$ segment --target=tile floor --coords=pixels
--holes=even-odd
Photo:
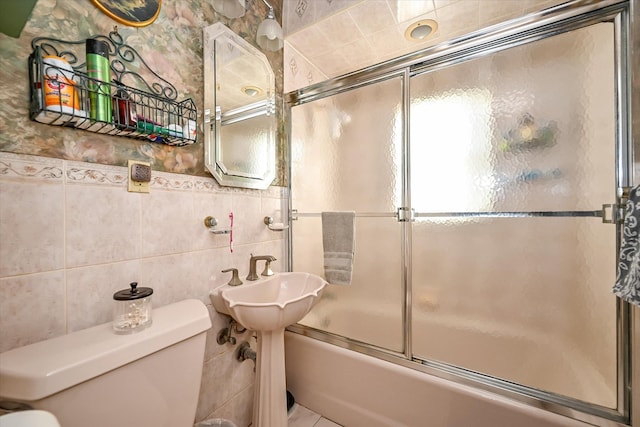
[[[338,424],[333,422],[310,410],[296,403],[292,409],[288,417],[288,427],[342,427]]]

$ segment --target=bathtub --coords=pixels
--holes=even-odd
[[[386,360],[306,336],[302,327],[296,326],[290,329],[298,332],[287,331],[285,335],[287,386],[299,403],[346,427],[406,426],[411,427],[502,427],[585,426],[590,425],[484,390],[442,378]],[[433,338],[440,334],[449,334],[465,341],[480,340],[485,344],[473,347],[487,350],[487,355],[442,348],[441,353],[459,354],[455,364],[465,365],[464,356],[485,360],[481,370],[490,374],[494,368],[504,370],[507,360],[498,358],[492,349],[499,348],[515,361],[531,353],[535,342],[515,337],[510,338],[508,333],[481,335],[452,322],[431,323],[425,330]],[[599,374],[589,367],[576,369],[576,359],[570,357],[559,348],[558,354],[537,365],[536,371],[518,369],[518,363],[513,363],[515,377],[520,381],[516,374],[524,375],[522,382],[534,387],[537,380],[545,383],[544,375],[553,380],[555,373],[562,373],[575,381],[545,382],[559,387],[577,387],[590,393],[594,392],[584,384],[595,384]],[[320,304],[303,323],[371,343],[366,337],[369,332],[352,330],[354,326],[362,323],[348,322],[348,312],[332,307],[331,320],[327,321],[327,308]],[[376,314],[368,319],[368,331],[388,329],[393,320],[385,317],[384,310],[375,310]],[[606,399],[614,399],[614,390],[605,389]],[[420,322],[422,317],[418,314],[415,322]]]

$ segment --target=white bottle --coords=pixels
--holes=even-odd
[[[86,118],[86,112],[80,108],[79,95],[80,88],[74,79],[75,75],[71,66],[64,58],[53,56],[47,56],[43,58],[43,83],[44,107],[46,110],[63,113],[74,116]]]

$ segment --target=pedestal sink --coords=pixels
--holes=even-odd
[[[282,427],[287,425],[285,365],[284,350],[284,331],[285,327],[297,322],[309,312],[320,296],[327,282],[318,276],[308,273],[293,272],[276,274],[272,277],[234,287],[226,285],[212,291],[210,295],[213,305],[217,311],[231,316],[243,326],[257,332],[256,384],[254,394],[253,427]]]

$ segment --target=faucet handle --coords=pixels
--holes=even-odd
[[[232,268],[228,269],[222,270],[222,273],[232,272],[232,277],[227,284],[231,286],[237,286],[242,284],[243,283],[239,278],[238,271],[239,270],[235,268]]]
[[[270,276],[275,275],[270,266],[271,262],[271,261],[275,261],[276,259],[272,257],[274,259],[266,259],[265,266],[265,267],[262,273],[260,274],[263,276]]]

